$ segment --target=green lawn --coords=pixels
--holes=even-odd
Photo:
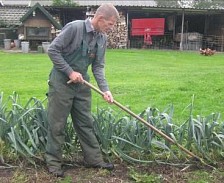
[[[178,121],[183,119],[185,115],[188,116],[189,110],[182,111],[191,103],[192,96],[194,95],[194,114],[197,114],[206,116],[214,112],[219,112],[223,113],[224,109],[224,81],[223,77],[224,69],[224,54],[218,53],[213,56],[203,56],[196,52],[163,51],[149,50],[108,50],[106,56],[106,76],[112,92],[116,100],[126,106],[129,106],[131,110],[136,113],[141,113],[146,107],[155,107],[162,111],[167,107],[172,104],[174,105],[174,119]],[[43,100],[47,91],[47,81],[49,72],[52,66],[51,62],[46,54],[36,54],[8,53],[0,52],[0,89],[4,94],[4,100],[15,91],[19,94],[22,103],[28,101],[31,96]],[[99,95],[93,92],[93,112],[97,105],[101,107],[108,106]],[[95,85],[93,77],[91,82]]]

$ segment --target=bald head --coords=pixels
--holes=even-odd
[[[108,3],[104,3],[106,4],[102,4],[96,11],[95,16],[99,16],[99,15],[104,17],[107,20],[111,18],[112,17],[113,17],[118,20],[119,18],[119,14],[117,10],[113,5],[114,4]]]

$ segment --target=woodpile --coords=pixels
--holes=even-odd
[[[107,48],[119,49],[120,48],[127,48],[128,32],[125,16],[120,12],[120,18],[114,28],[109,34],[108,32],[107,44]]]
[[[209,48],[204,49],[204,50],[200,48],[200,54],[206,56],[210,56],[215,54],[216,50],[213,50]]]

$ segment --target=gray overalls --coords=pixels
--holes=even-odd
[[[84,162],[90,165],[95,165],[99,163],[103,162],[101,151],[93,129],[93,119],[91,113],[91,92],[89,88],[83,84],[76,83],[66,84],[69,79],[65,74],[53,68],[51,72],[49,81],[48,102],[48,121],[49,125],[48,134],[48,140],[46,148],[46,153],[45,157],[48,166],[61,167],[62,159],[62,147],[64,143],[65,139],[64,135],[66,132],[64,131],[67,120],[67,117],[71,114],[74,126],[80,141],[84,157]],[[74,71],[77,71],[81,73],[84,79],[88,81],[89,77],[87,73],[88,67],[91,63],[95,61],[95,57],[99,57],[103,56],[103,51],[101,48],[102,42],[105,41],[101,36],[98,36],[92,40],[92,42],[88,44],[86,39],[87,35],[86,30],[84,23],[83,24],[83,39],[82,43],[78,49],[69,55],[63,55],[64,59],[67,61]]]

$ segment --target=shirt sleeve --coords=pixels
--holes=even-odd
[[[62,55],[66,50],[68,51],[69,44],[71,43],[71,39],[72,41],[75,37],[76,33],[76,25],[75,27],[72,23],[68,23],[62,30],[59,35],[55,38],[51,44],[48,49],[48,54],[50,58],[53,63],[54,67],[58,70],[64,73],[68,76],[70,75],[73,70],[65,60]]]
[[[105,42],[103,48],[103,57],[100,58],[102,59],[97,59],[95,60],[97,61],[93,62],[92,67],[92,71],[98,86],[102,92],[109,91],[109,87],[106,80],[105,75],[105,68],[104,70],[105,64],[105,59],[106,43],[106,39],[105,37]]]

